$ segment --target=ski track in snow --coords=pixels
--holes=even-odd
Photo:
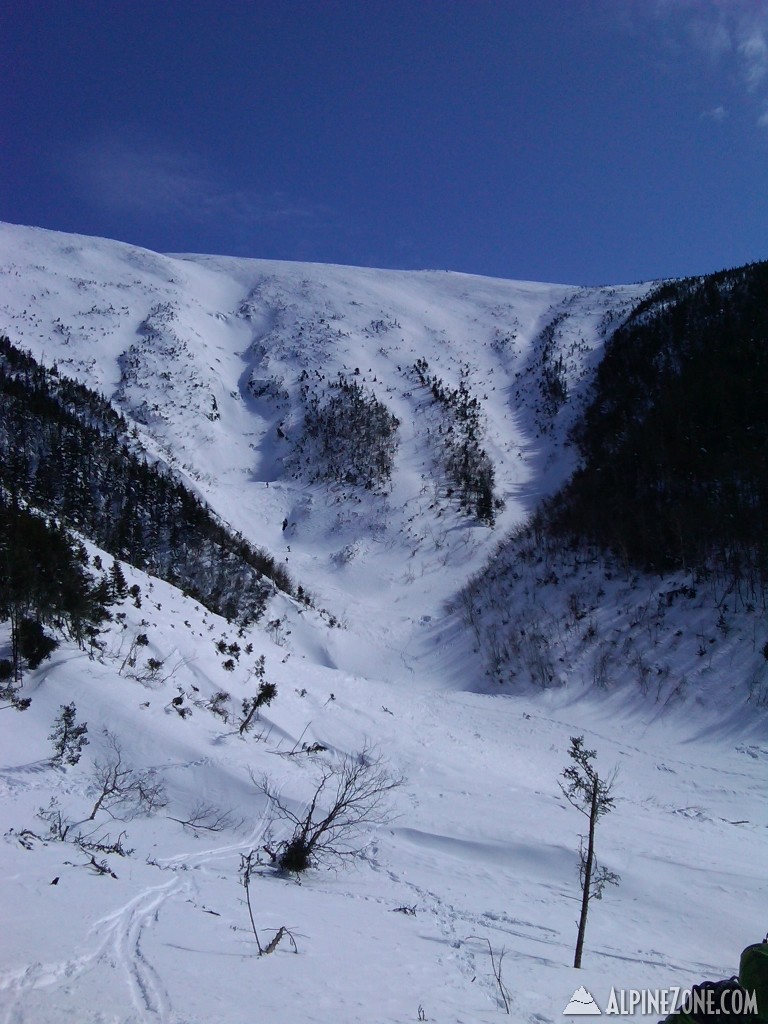
[[[29,1019],[24,1011],[31,991],[42,989],[53,990],[49,1001],[56,1003],[55,988],[70,988],[87,974],[105,965],[122,973],[127,984],[139,1020],[155,1019],[166,1024],[171,1020],[169,1000],[161,978],[142,953],[141,944],[143,931],[155,921],[167,900],[186,889],[180,878],[175,878],[159,886],[149,888],[133,898],[124,906],[96,922],[90,931],[87,946],[91,946],[91,935],[98,937],[97,946],[59,963],[37,963],[15,976],[7,976],[0,981],[0,990],[9,990],[11,1002],[4,1018],[5,1024],[22,1024]]]
[[[88,973],[104,968],[122,973],[139,1021],[156,1021],[169,1024],[180,1019],[173,1013],[171,1000],[161,975],[142,950],[142,939],[146,930],[156,924],[164,907],[170,900],[196,897],[198,888],[194,873],[232,859],[233,855],[257,848],[263,839],[267,813],[245,838],[197,850],[158,858],[157,864],[162,870],[173,872],[174,877],[161,884],[147,887],[122,906],[94,922],[82,944],[83,950],[67,960],[56,963],[34,964],[22,972],[0,976],[0,992],[7,991],[10,1002],[3,1024],[29,1024],[23,1007],[32,991],[42,989],[50,990],[50,1003],[56,1003],[56,988],[70,988]],[[93,949],[94,937],[98,942]]]
[[[126,974],[133,1002],[139,1016],[155,1017],[164,1024],[170,1020],[170,1000],[161,977],[142,952],[141,943],[143,931],[157,921],[161,909],[168,899],[189,889],[176,878],[163,885],[148,889],[114,914],[97,923],[96,930],[103,931],[114,952],[118,963]]]

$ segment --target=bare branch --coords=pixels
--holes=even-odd
[[[274,936],[266,946],[262,946],[256,926],[251,899],[250,886],[251,876],[255,865],[259,863],[258,851],[252,850],[246,855],[241,854],[240,872],[242,883],[246,891],[246,900],[252,931],[256,941],[259,957],[271,954],[277,947],[283,937],[287,935],[293,947],[294,953],[298,954],[298,949],[292,932],[284,926],[279,927]]]
[[[95,763],[91,788],[97,797],[87,820],[94,820],[100,809],[105,811],[112,817],[125,821],[142,813],[149,814],[166,806],[165,787],[152,770],[138,771],[124,765],[122,749],[113,733],[105,731],[111,751],[105,760]]]
[[[206,831],[217,832],[236,827],[239,822],[233,816],[231,811],[221,811],[213,805],[199,801],[194,806],[189,815],[183,819],[168,815],[169,819],[178,822],[184,827],[197,831],[205,830]]]
[[[471,935],[467,939],[476,939],[487,943],[494,976],[501,999],[506,1013],[510,1016],[510,993],[503,981],[502,976],[502,965],[506,950],[503,947],[499,954],[497,962],[490,940],[486,937]]]
[[[342,860],[358,852],[359,840],[364,831],[389,821],[389,801],[392,791],[403,784],[402,776],[393,775],[383,757],[366,745],[358,755],[344,757],[335,763],[321,765],[309,803],[300,814],[291,809],[266,777],[256,784],[271,803],[275,817],[289,823],[294,828],[291,837],[279,845],[276,853],[278,865],[284,870],[299,873],[315,862],[327,859]]]

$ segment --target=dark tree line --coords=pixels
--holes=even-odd
[[[22,508],[0,495],[0,621],[9,621],[11,629],[11,658],[0,661],[0,679],[6,696],[14,696],[6,688],[21,685],[24,664],[33,670],[54,651],[58,643],[44,628],[49,627],[66,633],[82,646],[95,641],[99,625],[109,617],[107,606],[113,599],[112,589],[106,577],[95,581],[87,570],[87,552],[62,526]]]
[[[329,385],[329,393],[323,400],[305,386],[302,391],[306,406],[303,435],[299,444],[300,452],[306,456],[312,477],[365,488],[370,490],[386,485],[391,476],[398,440],[399,421],[377,397],[356,381],[340,373]]]
[[[495,495],[495,472],[492,461],[481,444],[483,433],[480,406],[477,398],[472,395],[463,375],[457,389],[448,388],[437,375],[430,376],[427,360],[422,358],[415,363],[413,369],[421,387],[429,389],[433,400],[441,409],[442,421],[439,430],[441,439],[444,470],[452,484],[447,491],[450,498],[456,491],[462,510],[477,517],[478,521],[493,525],[497,510],[503,504]]]
[[[539,381],[539,388],[544,404],[543,412],[550,418],[554,418],[567,399],[568,391],[563,354],[556,355],[556,340],[558,330],[567,317],[567,313],[562,312],[546,325],[539,336],[541,373]]]
[[[545,508],[544,517],[551,529],[613,549],[634,566],[661,571],[688,568],[725,573],[739,592],[764,593],[768,575],[768,546],[764,532],[768,496],[768,262],[703,277],[666,283],[652,293],[612,337],[597,373],[593,401],[573,434],[584,462],[567,487]]]
[[[102,396],[51,369],[46,369],[4,337],[0,339],[0,487],[7,495],[60,518],[115,556],[176,585],[214,611],[240,621],[256,620],[263,612],[273,583],[290,594],[293,586],[287,573],[272,557],[227,529],[204,503],[163,468],[146,460],[123,419]]]

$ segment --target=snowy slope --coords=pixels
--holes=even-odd
[[[15,343],[109,396],[136,425],[148,448],[176,466],[238,531],[286,559],[298,581],[310,579],[322,602],[346,624],[356,616],[382,667],[400,663],[405,638],[420,637],[411,622],[435,616],[460,583],[481,566],[501,535],[535,505],[540,495],[560,483],[572,462],[561,444],[604,336],[648,287],[603,290],[498,281],[440,272],[406,273],[213,257],[166,257],[116,243],[5,225],[0,233],[0,265],[3,271],[0,323]],[[304,372],[319,389],[340,371],[355,375],[354,379],[371,389],[401,421],[400,438],[391,493],[386,499],[356,494],[348,501],[338,488],[308,487],[291,475],[291,441],[301,424],[300,380]],[[436,421],[428,393],[416,386],[411,368],[419,358],[448,386],[457,387],[464,366],[471,393],[479,400],[485,429],[483,443],[495,466],[498,492],[507,505],[494,531],[475,526],[440,496],[446,485],[435,468]],[[540,398],[542,363],[562,359],[570,399],[552,418]],[[328,663],[361,668],[354,650],[328,650]],[[378,618],[375,639],[367,626]]]
[[[604,1006],[611,988],[678,985],[733,973],[741,946],[762,937],[764,919],[768,742],[761,714],[715,715],[708,704],[660,705],[633,692],[566,687],[525,695],[489,689],[471,634],[445,606],[541,497],[565,478],[573,459],[563,442],[605,338],[649,286],[595,289],[490,280],[446,273],[404,273],[199,256],[168,257],[112,242],[5,225],[0,228],[0,329],[36,356],[106,393],[133,423],[148,450],[173,465],[236,530],[286,560],[290,571],[343,624],[341,629],[280,595],[273,600],[266,623],[242,635],[167,585],[126,570],[143,591],[141,609],[126,601],[99,662],[66,645],[27,679],[31,710],[0,715],[4,886],[0,1010],[6,1022],[206,1021],[408,1021],[491,1021],[503,1013],[484,939],[501,951],[513,1020],[555,1021],[580,983]],[[370,831],[369,844],[345,871],[314,870],[298,885],[263,868],[251,885],[259,929],[291,928],[297,943],[258,960],[238,877],[239,856],[264,844],[269,811],[253,780],[267,773],[297,807],[311,796],[314,765],[300,745],[320,742],[328,759],[359,750],[373,742],[407,782],[394,795],[392,823]],[[390,490],[381,494],[307,481],[292,451],[302,417],[301,374],[319,388],[340,371],[356,377],[393,411],[402,425]],[[167,808],[123,823],[97,819],[113,837],[125,828],[132,856],[106,858],[116,877],[96,874],[72,843],[50,842],[38,810],[53,798],[72,820],[88,815],[94,764],[110,754],[104,727],[120,740],[127,765],[153,770],[167,789]],[[436,411],[409,369],[420,358],[452,388],[463,375],[482,410],[486,446],[505,505],[494,528],[479,525],[456,510],[436,464]],[[584,971],[573,971],[580,819],[557,788],[571,736],[582,731],[606,771],[618,766],[617,809],[600,824],[599,855],[623,880],[590,913]],[[60,706],[74,700],[91,741],[76,768],[51,769],[49,731]],[[279,692],[255,736],[239,737],[235,720],[241,699],[254,693],[254,664],[260,653]],[[155,679],[121,669],[130,640],[144,630],[163,669]],[[224,830],[196,832],[179,824],[200,802],[227,815]],[[540,384],[554,365],[567,385],[567,402],[550,407]],[[228,673],[215,643],[222,639],[255,648]],[[228,722],[211,713],[205,702],[222,689],[231,694]],[[673,608],[666,627],[684,625],[683,611]],[[178,696],[191,715],[182,718],[170,701]]]

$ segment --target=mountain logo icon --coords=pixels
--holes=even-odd
[[[603,1015],[600,1009],[591,993],[584,986],[579,986],[574,993],[563,1012],[564,1015]]]

